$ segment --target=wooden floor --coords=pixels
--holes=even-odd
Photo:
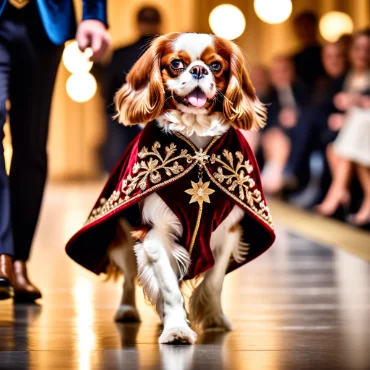
[[[309,369],[328,370],[370,370],[370,263],[340,249],[327,247],[308,240],[286,229],[284,224],[275,219],[277,227],[277,242],[264,256],[228,276],[225,282],[223,297],[225,311],[234,323],[234,331],[227,334],[214,333],[200,334],[195,346],[158,345],[159,321],[153,311],[145,305],[141,292],[138,293],[140,310],[143,320],[141,324],[116,325],[112,319],[121,294],[120,284],[107,283],[70,261],[63,251],[65,242],[83,222],[97,195],[99,187],[81,185],[73,187],[51,186],[48,190],[30,266],[30,274],[45,295],[38,305],[14,305],[9,301],[0,301],[0,369],[80,369],[102,369],[225,370],[301,370]]]

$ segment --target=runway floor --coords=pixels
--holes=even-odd
[[[65,242],[83,222],[99,191],[99,186],[66,186],[49,186],[30,264],[30,273],[34,281],[42,290],[44,297],[37,305],[14,305],[11,301],[0,301],[0,369],[77,369],[81,370],[98,369],[229,370],[303,370],[307,369],[330,370],[370,370],[370,264],[342,250],[318,244],[294,233],[276,219],[277,240],[274,246],[262,257],[228,276],[224,284],[223,301],[225,312],[234,322],[234,332],[199,334],[198,341],[194,346],[176,345],[158,345],[157,338],[160,331],[159,320],[151,309],[145,305],[141,292],[138,292],[139,306],[143,322],[139,324],[114,324],[113,316],[120,299],[121,283],[107,283],[70,261],[63,251]]]

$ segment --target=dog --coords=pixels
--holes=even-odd
[[[114,233],[105,252],[109,257],[108,275],[113,275],[118,270],[124,274],[124,288],[121,304],[115,317],[116,321],[141,321],[135,302],[135,283],[137,278],[147,300],[156,310],[164,327],[158,343],[195,343],[197,335],[190,326],[181,287],[184,278],[202,278],[190,297],[190,320],[205,330],[232,331],[232,323],[223,311],[221,303],[222,284],[226,273],[246,262],[252,246],[244,240],[244,235],[255,235],[256,240],[260,239],[264,247],[258,252],[253,252],[250,258],[254,258],[271,245],[274,237],[270,214],[264,200],[253,155],[238,151],[233,154],[228,145],[234,142],[242,148],[247,145],[238,130],[257,130],[265,126],[266,109],[258,99],[249,77],[244,56],[239,47],[232,42],[210,34],[172,33],[156,38],[127,75],[126,83],[116,94],[117,119],[124,125],[149,124],[145,138],[161,138],[150,147],[134,144],[128,149],[126,159],[122,160],[110,183],[121,181],[117,189],[107,185],[90,216],[87,227],[96,225],[102,217],[115,217],[116,222],[103,234]],[[139,227],[118,213],[119,207],[137,200],[140,207]],[[97,273],[101,271],[89,266],[73,253],[74,245],[85,237],[77,236],[66,250],[72,258]],[[247,212],[258,226],[254,226],[245,233],[246,226],[240,225]],[[104,239],[100,231],[83,242],[85,249],[93,242]],[[138,160],[133,166],[127,157],[137,150]],[[222,141],[227,146],[219,149],[221,154],[209,154]],[[168,183],[175,184],[166,191],[160,188]],[[167,138],[177,141],[162,145]],[[131,173],[121,176],[132,165]],[[195,230],[190,240],[190,229]],[[191,211],[178,211],[183,207]],[[108,200],[102,196],[111,194]],[[212,201],[218,204],[211,208]]]

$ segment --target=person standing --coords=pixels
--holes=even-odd
[[[13,154],[9,178],[6,173],[2,145],[0,151],[0,300],[14,297],[15,301],[32,302],[41,297],[41,292],[28,280],[26,264],[29,257],[32,242],[39,215],[47,173],[47,144],[49,117],[53,89],[57,71],[63,51],[63,45],[66,41],[75,37],[82,51],[91,46],[93,53],[91,60],[100,60],[108,49],[110,41],[107,31],[106,0],[83,0],[83,17],[76,34],[75,14],[72,0],[0,0],[0,144],[3,138],[3,128],[6,118],[6,101],[10,99],[9,119],[12,137]]]
[[[104,74],[103,91],[107,117],[107,137],[103,149],[103,168],[109,174],[113,169],[129,143],[141,130],[140,126],[129,127],[118,124],[117,120],[112,117],[116,114],[115,108],[113,103],[115,94],[126,81],[126,76],[134,64],[150,45],[151,41],[160,33],[161,27],[161,13],[154,7],[145,6],[138,11],[136,20],[139,37],[134,43],[114,50],[110,64],[107,67]]]
[[[315,12],[307,10],[298,14],[294,19],[294,29],[298,39],[299,39],[301,46],[300,51],[293,55],[292,59],[293,59],[297,76],[307,87],[311,93],[318,78],[324,76],[325,74],[321,59],[321,46],[318,39],[318,18]]]

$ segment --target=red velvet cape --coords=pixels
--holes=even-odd
[[[265,201],[258,168],[254,155],[244,137],[238,130],[231,128],[223,135],[213,139],[204,150],[199,149],[188,139],[180,134],[166,134],[152,121],[147,124],[142,132],[132,141],[109,178],[84,227],[73,236],[66,246],[67,255],[86,268],[98,274],[105,271],[108,262],[106,252],[109,245],[115,236],[117,216],[124,217],[134,227],[141,226],[140,202],[151,193],[156,192],[180,220],[183,227],[183,235],[179,243],[191,253],[191,264],[186,278],[190,279],[213,266],[214,260],[210,245],[211,234],[229,214],[236,204],[246,212],[241,222],[244,242],[249,244],[249,251],[243,263],[238,263],[231,258],[227,273],[257,257],[271,246],[275,238],[271,217]],[[197,201],[190,203],[192,190],[199,180],[199,168],[202,168],[202,181],[212,192],[208,197],[209,203],[203,201],[202,206]]]

